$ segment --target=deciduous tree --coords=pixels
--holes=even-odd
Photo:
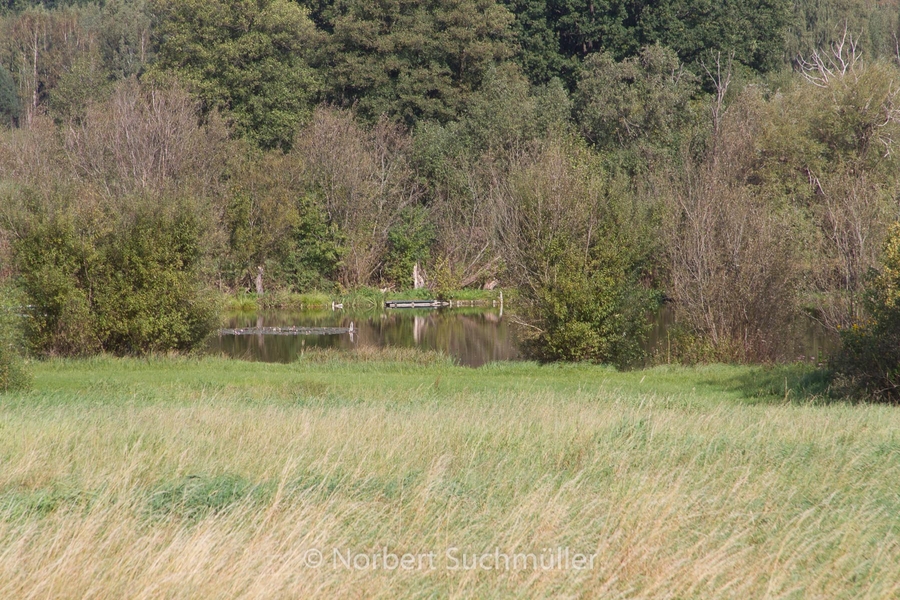
[[[512,56],[511,31],[512,14],[494,0],[392,0],[374,3],[366,0],[343,0],[333,4],[324,14],[329,35],[317,56],[316,65],[326,77],[326,99],[340,106],[353,108],[371,123],[383,115],[398,118],[410,126],[421,120],[434,119],[446,123],[462,114],[472,93],[478,89],[489,68]]]
[[[157,23],[153,31],[159,52],[151,73],[158,78],[174,75],[187,85],[201,99],[204,112],[218,111],[232,121],[237,132],[263,148],[289,148],[297,127],[308,117],[319,86],[305,59],[316,39],[314,26],[301,6],[287,0],[157,0],[154,6]]]

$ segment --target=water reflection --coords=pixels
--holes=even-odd
[[[441,351],[453,357],[462,365],[479,366],[492,361],[514,360],[520,358],[515,335],[510,325],[497,310],[456,308],[437,310],[389,310],[373,312],[327,311],[312,312],[308,311],[299,312],[281,311],[233,314],[226,321],[226,328],[267,327],[353,327],[353,334],[322,335],[220,335],[211,340],[209,350],[214,353],[223,353],[231,357],[269,362],[291,362],[307,348],[351,348],[355,345],[382,347],[415,347],[427,350]]]
[[[330,335],[221,335],[212,339],[209,351],[237,358],[270,362],[291,362],[308,347],[350,349],[357,345],[380,347],[401,347],[440,351],[453,357],[462,365],[479,366],[489,362],[521,359],[522,355],[518,348],[515,328],[497,309],[467,308],[433,310],[389,309],[368,312],[336,311],[302,312],[280,311],[235,314],[227,318],[226,328],[300,327],[353,328],[353,332]],[[782,358],[788,361],[822,362],[837,346],[835,338],[811,320],[805,319],[794,327]],[[673,309],[667,306],[651,317],[651,331],[644,349],[658,361],[671,360],[669,333],[676,320]]]
[[[778,359],[787,362],[807,362],[822,363],[839,347],[839,339],[835,334],[813,319],[806,317],[799,317],[784,335]],[[675,309],[670,305],[665,305],[655,314],[650,316],[651,325],[645,349],[650,357],[659,362],[671,362],[672,341],[670,335],[676,323]]]

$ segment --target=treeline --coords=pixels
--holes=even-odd
[[[604,56],[616,62],[639,56],[645,48],[659,45],[671,50],[688,73],[699,78],[699,92],[714,92],[706,73],[720,55],[731,59],[736,81],[746,83],[760,77],[771,85],[784,84],[778,77],[803,57],[828,46],[849,32],[869,58],[896,56],[900,10],[894,0],[737,0],[725,3],[688,0],[627,1],[617,0],[394,0],[375,4],[358,0],[244,0],[110,0],[106,2],[6,0],[0,4],[0,113],[8,122],[29,124],[37,114],[50,115],[58,122],[81,117],[88,103],[107,99],[115,82],[132,77],[156,83],[177,79],[192,92],[205,116],[218,111],[236,134],[265,149],[290,147],[296,130],[320,103],[349,109],[369,127],[385,116],[412,129],[422,122],[451,123],[466,115],[497,67],[511,66],[533,86],[560,86],[573,95],[583,86],[589,59]]]
[[[538,358],[628,362],[636,357],[647,311],[666,298],[674,300],[681,329],[675,351],[684,360],[773,360],[783,356],[791,325],[804,313],[836,331],[858,326],[873,313],[865,299],[870,273],[880,268],[890,225],[898,215],[898,7],[896,2],[749,0],[731,2],[580,0],[392,0],[387,2],[255,0],[113,0],[102,3],[0,2],[0,277],[15,281],[40,311],[28,336],[41,352],[133,351],[191,347],[204,334],[213,312],[208,291],[409,288],[416,263],[434,292],[498,282],[519,288],[530,347]]]

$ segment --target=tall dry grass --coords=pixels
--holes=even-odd
[[[582,367],[558,369],[516,364],[473,370],[438,364],[412,366],[396,363],[266,365],[212,360],[100,361],[37,364],[35,390],[0,398],[0,598],[397,598],[401,597],[780,598],[887,598],[900,596],[897,481],[900,474],[900,418],[893,407],[795,402],[783,396],[759,394],[747,402],[757,372],[747,368],[663,369],[632,373]],[[461,552],[536,552],[559,547],[597,555],[594,569],[451,570],[445,552],[454,546]],[[346,569],[332,553],[381,553],[436,553],[433,569]],[[306,564],[312,550],[324,552],[322,566]]]

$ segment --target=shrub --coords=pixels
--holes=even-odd
[[[565,143],[548,145],[531,163],[518,166],[513,174],[505,232],[511,274],[521,288],[520,316],[525,324],[523,340],[528,355],[542,361],[586,361],[624,365],[634,362],[642,353],[641,342],[648,330],[647,312],[653,309],[654,295],[640,284],[638,276],[646,249],[642,247],[644,217],[629,204],[627,195],[612,187],[599,167],[579,145]]]
[[[643,352],[641,342],[645,338],[649,325],[646,314],[656,306],[653,295],[641,286],[631,274],[624,256],[607,254],[602,256],[595,255],[585,262],[582,257],[572,252],[572,248],[560,247],[558,252],[546,257],[546,264],[553,265],[547,278],[527,294],[526,311],[533,322],[540,323],[540,332],[524,341],[528,355],[541,360],[606,362],[622,365],[631,364],[641,358]]]
[[[35,307],[26,327],[28,341],[37,352],[60,354],[87,354],[101,350],[96,334],[96,316],[90,309],[90,294],[92,286],[88,272],[96,257],[95,248],[80,235],[72,217],[59,214],[51,216],[36,216],[23,229],[23,234],[13,242],[14,260],[28,304]]]
[[[892,226],[885,246],[881,270],[870,277],[865,302],[869,315],[867,319],[841,331],[842,349],[833,359],[831,365],[836,375],[842,378],[856,390],[877,399],[900,401],[900,222]]]
[[[802,244],[798,239],[796,211],[784,208],[777,198],[770,197],[753,177],[756,138],[759,134],[758,97],[749,91],[723,118],[705,154],[698,157],[686,156],[683,164],[657,183],[665,215],[660,230],[664,240],[668,291],[675,300],[676,316],[683,329],[679,360],[713,360],[725,362],[766,362],[780,359],[790,345],[789,329],[797,316],[796,303],[797,290],[802,282],[799,269]]]
[[[38,352],[49,354],[81,355],[101,351],[125,354],[153,351],[188,350],[203,340],[215,324],[215,302],[198,282],[197,272],[201,254],[200,245],[201,228],[195,212],[184,202],[155,207],[148,202],[138,202],[115,215],[112,210],[87,211],[60,206],[35,208],[18,227],[19,233],[13,245],[15,264],[29,304],[36,306],[26,329],[30,341]]]
[[[263,267],[265,292],[277,289],[300,292],[312,289],[329,289],[334,287],[328,279],[336,274],[341,256],[341,236],[337,228],[331,225],[318,197],[307,192],[299,172],[301,162],[281,153],[258,156],[250,152],[239,152],[230,166],[230,185],[227,201],[224,205],[223,223],[228,237],[227,250],[221,263],[222,275],[235,288],[254,287],[259,267]]]
[[[27,318],[22,295],[6,284],[0,284],[0,392],[4,392],[27,387],[29,380],[22,358],[22,351],[24,344],[22,333],[23,319]]]
[[[8,70],[2,65],[0,65],[0,125],[12,126],[19,117],[21,107],[16,88],[14,79]]]
[[[190,210],[180,207],[171,215],[140,213],[129,228],[104,240],[100,250],[101,261],[97,269],[103,287],[94,291],[93,308],[97,315],[98,333],[105,349],[120,353],[166,350],[188,350],[203,340],[215,324],[214,304],[196,283],[196,268],[200,258],[199,237],[199,223]]]
[[[435,237],[435,232],[433,224],[429,222],[427,210],[420,206],[414,206],[402,211],[402,220],[393,227],[388,234],[387,254],[383,271],[383,276],[386,282],[394,284],[400,288],[406,288],[413,284],[412,277],[414,266],[417,262],[423,267],[430,257],[430,249]]]

